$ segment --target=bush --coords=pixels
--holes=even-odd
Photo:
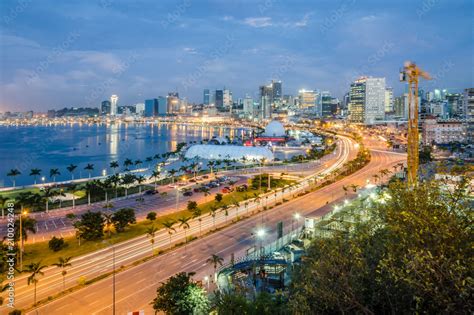
[[[48,245],[51,250],[55,252],[59,251],[60,250],[67,246],[67,244],[62,237],[60,238],[53,236],[49,242]]]
[[[149,212],[146,217],[146,219],[150,220],[151,221],[157,220],[156,219],[157,215],[156,212]]]

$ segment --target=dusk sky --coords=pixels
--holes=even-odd
[[[349,89],[350,82],[360,75],[383,76],[398,95],[404,91],[404,85],[398,81],[398,73],[405,60],[413,60],[435,77],[434,81],[421,83],[427,89],[440,87],[458,91],[474,85],[474,1],[443,0],[407,1],[365,1],[357,0],[335,1],[291,1],[273,0],[251,1],[213,1],[181,0],[175,1],[119,0],[62,1],[52,0],[1,0],[0,59],[0,111],[34,110],[40,112],[47,109],[74,106],[96,107],[113,93],[119,96],[119,105],[129,105],[176,90],[191,102],[202,102],[202,90],[227,87],[233,91],[234,98],[257,94],[258,86],[275,79],[283,80],[283,94],[296,94],[299,88],[327,90],[339,98]]]

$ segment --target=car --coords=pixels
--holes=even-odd
[[[144,195],[154,195],[158,192],[155,190],[149,189],[151,190],[146,190],[144,193]]]
[[[226,186],[223,188],[227,189],[232,192],[233,190],[234,192],[234,188],[233,188],[229,186]]]
[[[184,182],[181,182],[177,185],[182,186],[184,186],[188,184]]]
[[[193,189],[193,193],[194,192],[196,193],[201,192],[202,187],[196,187]]]
[[[223,193],[230,193],[231,191],[231,190],[225,187],[226,188],[224,188],[220,191]]]
[[[207,175],[203,175],[202,178],[207,179],[210,177]]]
[[[193,183],[197,181],[194,179],[190,179],[189,182],[193,182]]]
[[[226,181],[228,179],[224,177],[221,177],[217,179],[218,181],[222,183]]]
[[[193,194],[193,192],[191,191],[187,191],[183,193],[183,196],[192,196]]]

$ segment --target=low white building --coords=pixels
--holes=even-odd
[[[423,123],[423,127],[422,136],[424,145],[439,144],[446,144],[454,142],[466,143],[467,139],[467,123],[457,120],[448,120],[438,121],[434,118],[427,118]]]
[[[274,157],[273,153],[268,148],[264,147],[251,147],[232,145],[204,145],[198,144],[190,147],[185,153],[185,157],[189,159],[196,158],[211,160],[218,160],[229,159],[233,160],[242,161],[243,156],[249,161],[256,160],[260,160],[264,158],[268,161],[273,161]]]

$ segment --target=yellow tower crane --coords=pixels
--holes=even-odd
[[[430,81],[431,77],[427,72],[420,69],[413,61],[405,61],[403,70],[400,71],[400,81],[404,82],[408,82],[409,89],[408,96],[409,111],[408,124],[407,171],[408,180],[409,184],[413,185],[417,183],[417,177],[419,161],[419,142],[418,119],[418,111],[419,107],[418,100],[418,86],[420,77]]]

